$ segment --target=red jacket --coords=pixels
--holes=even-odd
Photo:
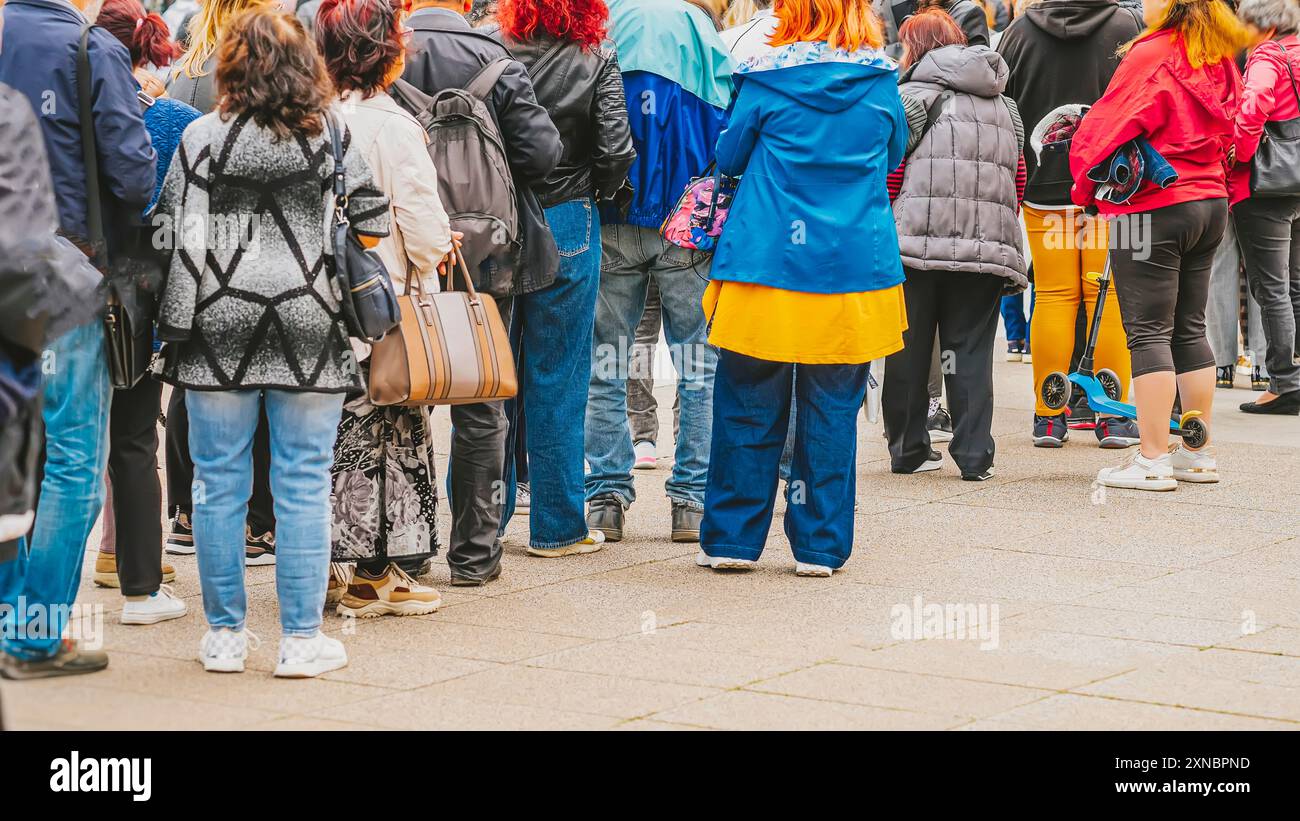
[[[1240,107],[1243,89],[1239,70],[1230,59],[1193,70],[1180,39],[1173,31],[1160,31],[1137,42],[1122,61],[1102,98],[1088,112],[1071,142],[1070,169],[1075,182],[1070,195],[1078,206],[1094,204],[1096,184],[1085,177],[1088,170],[1109,158],[1123,144],[1141,135],[1172,165],[1180,178],[1166,190],[1146,182],[1125,206],[1095,201],[1102,214],[1120,214],[1146,211],[1190,201],[1229,197],[1232,202],[1247,196],[1248,169],[1244,165],[1228,179],[1228,156],[1237,139],[1233,121]]]
[[[1292,81],[1292,73],[1300,84],[1300,38],[1292,34],[1277,41],[1265,41],[1253,50],[1245,68],[1245,86],[1241,108],[1236,117],[1239,162],[1246,163],[1253,157],[1266,122],[1288,120],[1300,116],[1300,98]],[[1288,73],[1288,61],[1293,72]]]

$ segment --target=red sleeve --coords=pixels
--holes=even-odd
[[[1162,66],[1171,44],[1170,35],[1158,34],[1136,44],[1121,62],[1105,93],[1084,117],[1071,142],[1070,157],[1070,170],[1075,182],[1071,190],[1072,201],[1083,208],[1094,203],[1097,184],[1086,178],[1087,171],[1109,158],[1119,147],[1139,136],[1150,133],[1165,120],[1168,104],[1168,93],[1159,80],[1165,74]]]
[[[890,202],[894,202],[900,194],[904,176],[906,164],[906,159],[904,159],[895,170],[888,175],[887,180],[887,189]]]
[[[1240,108],[1235,118],[1237,155],[1237,162],[1245,162],[1253,156],[1258,146],[1265,122],[1271,118],[1278,107],[1277,87],[1284,82],[1290,92],[1289,79],[1285,73],[1285,65],[1280,62],[1284,58],[1282,50],[1270,41],[1256,47],[1247,64],[1244,80],[1244,91]]]
[[[1019,158],[1015,181],[1016,189],[1017,212],[1019,209],[1019,205],[1023,203],[1025,190],[1027,183],[1027,168],[1023,153],[1022,153]]]

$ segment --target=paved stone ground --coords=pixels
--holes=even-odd
[[[446,564],[436,564],[430,580],[442,589],[445,606],[433,616],[348,623],[330,614],[324,627],[345,640],[352,664],[319,680],[285,681],[270,677],[278,634],[273,568],[249,569],[250,628],[264,639],[245,675],[206,675],[193,658],[204,627],[194,559],[173,557],[179,576],[174,588],[191,606],[186,618],[147,628],[118,625],[119,596],[90,585],[90,552],[80,599],[102,605],[110,669],[94,676],[0,687],[9,724],[26,728],[603,728],[636,729],[741,728],[967,729],[1300,728],[1300,424],[1295,419],[1246,418],[1234,409],[1249,391],[1218,392],[1216,431],[1223,483],[1158,495],[1118,490],[1094,497],[1092,475],[1124,455],[1098,450],[1090,432],[1078,432],[1062,451],[1038,451],[1029,445],[1029,366],[998,363],[997,478],[985,484],[961,483],[952,468],[916,477],[891,476],[879,426],[861,426],[856,553],[845,569],[827,580],[796,577],[778,512],[766,556],[751,574],[719,575],[693,566],[694,546],[668,542],[668,505],[661,492],[668,462],[637,477],[640,500],[629,512],[627,540],[591,556],[546,561],[525,555],[526,518],[511,525],[502,579],[477,593],[449,588]],[[913,607],[919,595],[923,604],[972,608],[982,616],[972,628],[997,645],[981,650],[982,638],[897,638],[892,610]]]

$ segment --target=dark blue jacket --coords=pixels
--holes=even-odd
[[[4,48],[0,52],[0,81],[11,86],[27,97],[38,117],[46,144],[61,230],[72,238],[86,237],[86,174],[82,155],[77,78],[77,56],[84,16],[66,0],[8,0],[4,8]],[[127,49],[103,28],[91,30],[88,46],[91,69],[92,106],[103,192],[139,214],[154,194],[156,156],[145,126]]]

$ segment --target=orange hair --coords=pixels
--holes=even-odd
[[[870,0],[778,0],[774,8],[778,22],[770,45],[780,46],[803,41],[826,41],[831,47],[853,51],[864,47],[880,49],[883,45],[883,34],[881,25],[871,6]]]
[[[1217,64],[1226,59],[1231,60],[1248,45],[1250,38],[1246,28],[1222,0],[1172,0],[1157,23],[1150,25],[1131,42],[1121,47],[1119,52],[1122,56],[1137,42],[1164,30],[1173,30],[1183,42],[1190,65],[1194,68]]]

